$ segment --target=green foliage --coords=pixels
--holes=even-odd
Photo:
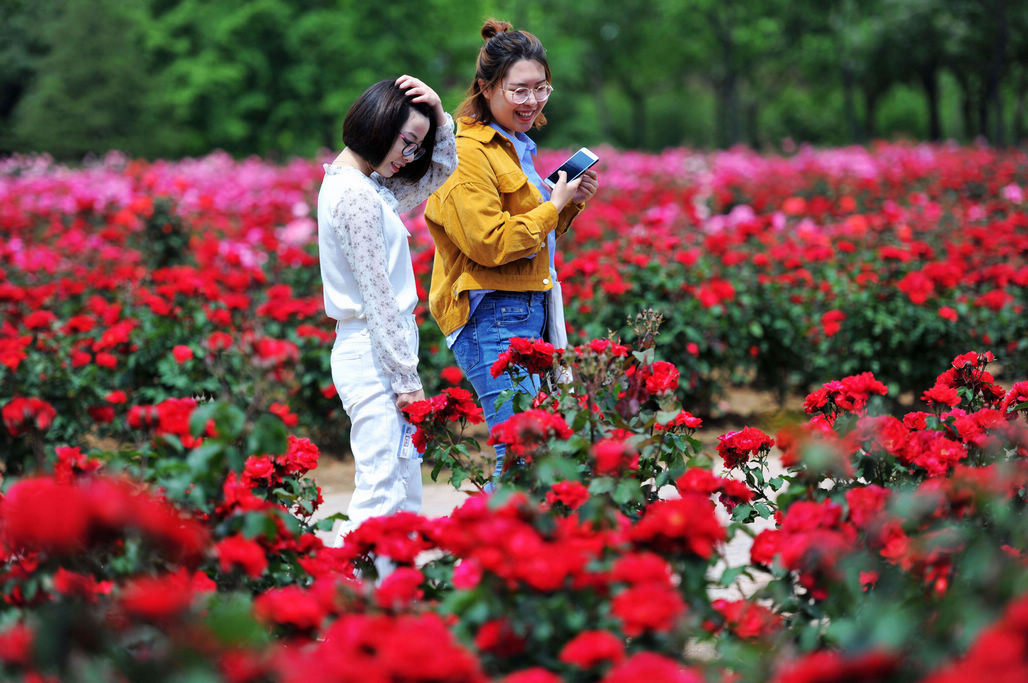
[[[33,64],[36,78],[18,101],[11,119],[18,149],[50,153],[58,157],[81,156],[86,153],[101,154],[112,148],[132,154],[144,153],[142,121],[148,78],[140,63],[139,18],[123,5],[112,0],[101,0],[92,3],[64,2],[59,4],[60,11],[39,29],[39,39],[49,45],[49,52]]]
[[[439,91],[448,110],[457,106],[473,76],[483,19],[494,16],[537,34],[547,47],[556,91],[546,110],[551,123],[537,134],[542,145],[556,147],[602,144],[653,150],[671,146],[776,146],[783,138],[823,144],[865,141],[877,136],[970,138],[980,133],[1001,144],[1026,131],[1023,84],[1028,63],[1028,11],[1021,3],[988,6],[968,0],[764,1],[742,5],[701,0],[629,0],[613,4],[468,1],[456,11],[449,0],[396,0],[384,4],[325,0],[257,0],[243,4],[197,0],[154,0],[128,5],[105,1],[34,3],[17,0],[3,5],[0,41],[0,151],[47,151],[64,160],[117,148],[137,157],[200,155],[218,147],[235,155],[308,156],[339,145],[339,126],[350,104],[370,83],[402,73],[415,73]],[[944,100],[939,84],[948,79],[957,90]]]

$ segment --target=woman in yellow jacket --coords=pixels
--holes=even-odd
[[[430,197],[424,214],[436,247],[429,301],[430,309],[458,363],[476,391],[490,429],[513,415],[509,401],[497,409],[494,403],[501,392],[514,387],[509,376],[491,377],[490,368],[514,337],[543,339],[550,315],[563,321],[563,310],[550,310],[549,292],[557,281],[554,265],[555,238],[563,235],[598,187],[596,171],[590,171],[569,183],[563,175],[550,191],[532,164],[537,145],[525,134],[546,121],[542,111],[553,89],[545,51],[539,40],[529,32],[511,30],[510,23],[490,20],[481,28],[485,44],[479,54],[476,73],[466,100],[459,106],[457,138],[458,167],[451,177]],[[503,469],[503,446],[497,448],[497,477]],[[534,394],[538,385],[520,387]]]

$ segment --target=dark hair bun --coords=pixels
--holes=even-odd
[[[497,35],[508,31],[513,28],[512,24],[508,22],[494,19],[490,19],[486,21],[481,30],[481,34],[485,42]]]

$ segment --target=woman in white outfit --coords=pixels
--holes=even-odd
[[[407,75],[373,84],[352,106],[343,122],[343,151],[326,168],[318,202],[319,250],[326,314],[337,322],[331,361],[333,381],[351,422],[350,443],[355,463],[355,489],[347,512],[349,520],[338,533],[337,546],[348,532],[368,518],[404,511],[419,511],[422,498],[420,459],[410,443],[410,432],[400,408],[425,398],[418,372],[418,331],[413,312],[418,299],[406,229],[397,213],[413,210],[444,182],[457,165],[452,118],[443,110],[439,96],[421,80]]]

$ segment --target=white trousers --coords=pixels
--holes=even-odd
[[[395,404],[396,397],[389,380],[373,352],[369,333],[366,324],[345,324],[339,323],[331,357],[331,367],[333,382],[351,423],[350,445],[355,464],[355,487],[347,512],[349,519],[339,530],[334,545],[342,546],[344,536],[368,518],[388,515],[401,511],[419,512],[422,501],[421,464],[403,449],[403,433],[407,423]],[[418,329],[411,315],[408,340],[415,355],[418,348]]]

